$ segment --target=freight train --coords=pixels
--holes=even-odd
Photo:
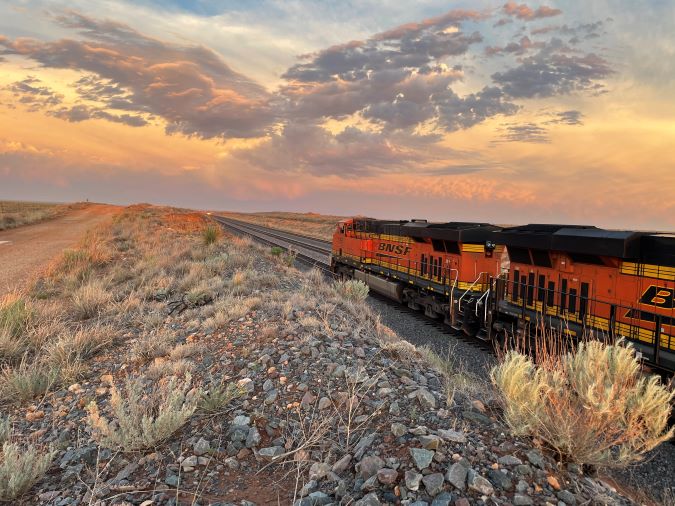
[[[394,221],[354,218],[338,223],[333,236],[331,262],[333,272],[340,278],[358,279],[368,284],[371,290],[425,313],[429,317],[441,319],[458,331],[501,346],[510,338],[533,340],[542,326],[573,338],[591,335],[613,339],[622,338],[633,344],[641,360],[652,369],[670,376],[675,370],[675,234],[607,230],[589,226],[561,225],[529,225],[510,227],[465,222],[431,223],[424,220]]]

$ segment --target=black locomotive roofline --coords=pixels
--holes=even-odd
[[[498,244],[503,244],[507,246],[542,250],[611,257],[626,259],[635,259],[640,258],[640,248],[643,232],[606,230],[591,226],[543,224],[532,224],[506,228],[494,233],[494,241]]]
[[[466,243],[484,243],[492,238],[492,232],[500,229],[500,227],[486,223],[457,222],[439,223],[434,223],[423,220],[411,220],[391,221],[368,219],[354,219],[355,229],[366,232],[397,236],[402,236],[414,238],[427,238]]]
[[[485,243],[489,241],[495,244],[501,244],[508,247],[560,252],[597,257],[611,257],[648,264],[675,267],[675,234],[629,231],[607,230],[593,226],[554,224],[531,224],[504,228],[487,223],[458,222],[434,223],[423,220],[410,220],[392,221],[363,218],[354,218],[356,230],[387,235],[435,239],[465,243]]]

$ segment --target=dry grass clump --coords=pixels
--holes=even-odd
[[[0,401],[5,402],[23,402],[34,399],[47,393],[51,387],[58,382],[59,374],[59,370],[53,367],[39,363],[29,363],[25,357],[17,367],[4,366],[0,371]]]
[[[198,409],[204,413],[215,414],[222,412],[224,408],[228,406],[232,401],[246,394],[246,389],[236,383],[227,383],[221,382],[210,387],[209,389],[202,391],[198,404]]]
[[[5,442],[9,440],[11,433],[11,419],[8,417],[4,417],[0,416],[0,445],[4,444]]]
[[[204,244],[208,246],[217,242],[220,236],[220,228],[213,224],[209,224],[203,229],[202,233],[202,237]]]
[[[100,281],[91,281],[77,288],[72,296],[72,301],[75,317],[81,320],[86,320],[98,316],[111,301],[112,297],[106,286]]]
[[[622,467],[641,459],[645,453],[673,436],[675,428],[668,430],[667,425],[673,393],[669,393],[656,376],[645,377],[641,373],[633,348],[592,341],[580,343],[576,350],[555,354],[540,354],[536,361],[516,351],[508,352],[500,364],[493,369],[491,378],[504,397],[506,421],[515,433],[537,437],[556,450],[563,459],[593,466]]]
[[[147,363],[158,357],[166,356],[171,350],[175,341],[175,337],[171,333],[160,332],[156,334],[146,334],[134,342],[131,349],[131,355],[138,363]]]
[[[36,446],[30,445],[24,447],[18,444],[10,442],[4,442],[0,456],[0,502],[10,501],[18,498],[29,490],[36,482],[40,480],[49,468],[57,452],[50,450],[45,452]]]
[[[100,414],[97,405],[93,402],[88,405],[88,421],[94,430],[95,436],[103,446],[128,452],[151,448],[169,437],[184,425],[194,412],[201,394],[200,390],[191,390],[191,377],[189,373],[183,382],[174,377],[165,382],[153,383],[152,388],[146,392],[145,387],[147,380],[141,377],[127,379],[122,393],[116,387],[112,387],[110,402],[113,420],[109,421]]]

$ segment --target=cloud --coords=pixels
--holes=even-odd
[[[92,108],[85,105],[77,105],[69,107],[64,107],[48,112],[48,115],[52,116],[72,122],[78,122],[93,119],[100,119],[123,124],[134,127],[141,127],[147,125],[148,121],[143,117],[139,115],[123,114],[119,115],[110,113],[102,109]]]
[[[165,119],[167,123],[167,131],[206,138],[252,137],[266,134],[274,118],[270,102],[271,96],[263,87],[230,68],[217,54],[205,47],[172,44],[147,37],[121,23],[96,20],[74,12],[70,12],[57,19],[64,27],[78,30],[87,40],[60,39],[51,43],[28,38],[0,39],[0,47],[4,47],[3,54],[21,55],[36,61],[44,67],[80,70],[92,73],[129,92],[125,97],[125,107],[130,111],[149,112]],[[101,101],[111,100],[108,90],[99,90]],[[96,90],[91,88],[89,98],[95,98]]]
[[[576,110],[569,110],[560,112],[553,113],[553,119],[546,121],[546,124],[561,124],[574,126],[583,124],[582,119],[584,115],[580,111]]]
[[[585,55],[567,54],[562,53],[561,42],[555,39],[549,45],[534,56],[524,58],[518,66],[502,72],[497,72],[492,75],[493,81],[502,88],[505,94],[513,98],[542,98],[582,91],[593,91],[597,92],[604,87],[599,81],[615,73],[607,61],[593,52]]]
[[[561,9],[557,9],[546,6],[541,6],[534,10],[525,4],[516,4],[516,2],[510,1],[503,5],[503,12],[507,15],[526,21],[556,16],[562,13]]]
[[[533,42],[528,36],[523,36],[516,42],[512,42],[503,47],[497,46],[490,46],[486,47],[485,52],[487,56],[506,54],[511,54],[519,56],[527,52],[531,49],[544,47],[545,44],[540,42]]]
[[[529,122],[528,123],[516,124],[505,124],[499,129],[500,135],[499,140],[493,142],[493,143],[504,142],[517,142],[540,143],[550,143],[547,130],[535,123]]]
[[[32,76],[28,76],[24,79],[12,83],[4,88],[11,92],[19,103],[25,104],[29,104],[29,110],[34,111],[58,105],[63,101],[63,95],[56,92],[47,86],[42,86],[40,79]]]

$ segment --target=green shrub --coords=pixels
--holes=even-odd
[[[273,246],[271,249],[271,254],[274,256],[280,256],[285,251],[284,248],[277,246]]]
[[[56,383],[59,377],[59,373],[58,369],[44,366],[40,364],[29,363],[24,359],[19,366],[15,367],[5,366],[0,372],[0,400],[7,401],[22,402],[31,400],[48,392],[52,386]]]
[[[201,396],[198,407],[202,411],[206,413],[213,414],[220,412],[235,399],[244,395],[245,389],[235,383],[228,383],[226,384],[220,383],[211,387],[208,391],[204,391]]]
[[[646,377],[642,375],[639,363],[632,348],[592,341],[580,343],[576,351],[560,352],[557,358],[549,356],[535,360],[516,351],[509,351],[492,371],[491,378],[504,397],[506,421],[516,434],[532,436],[544,441],[564,459],[582,464],[598,466],[619,467],[641,460],[644,454],[673,436],[675,428],[668,430],[667,425],[673,396],[656,376]]]

